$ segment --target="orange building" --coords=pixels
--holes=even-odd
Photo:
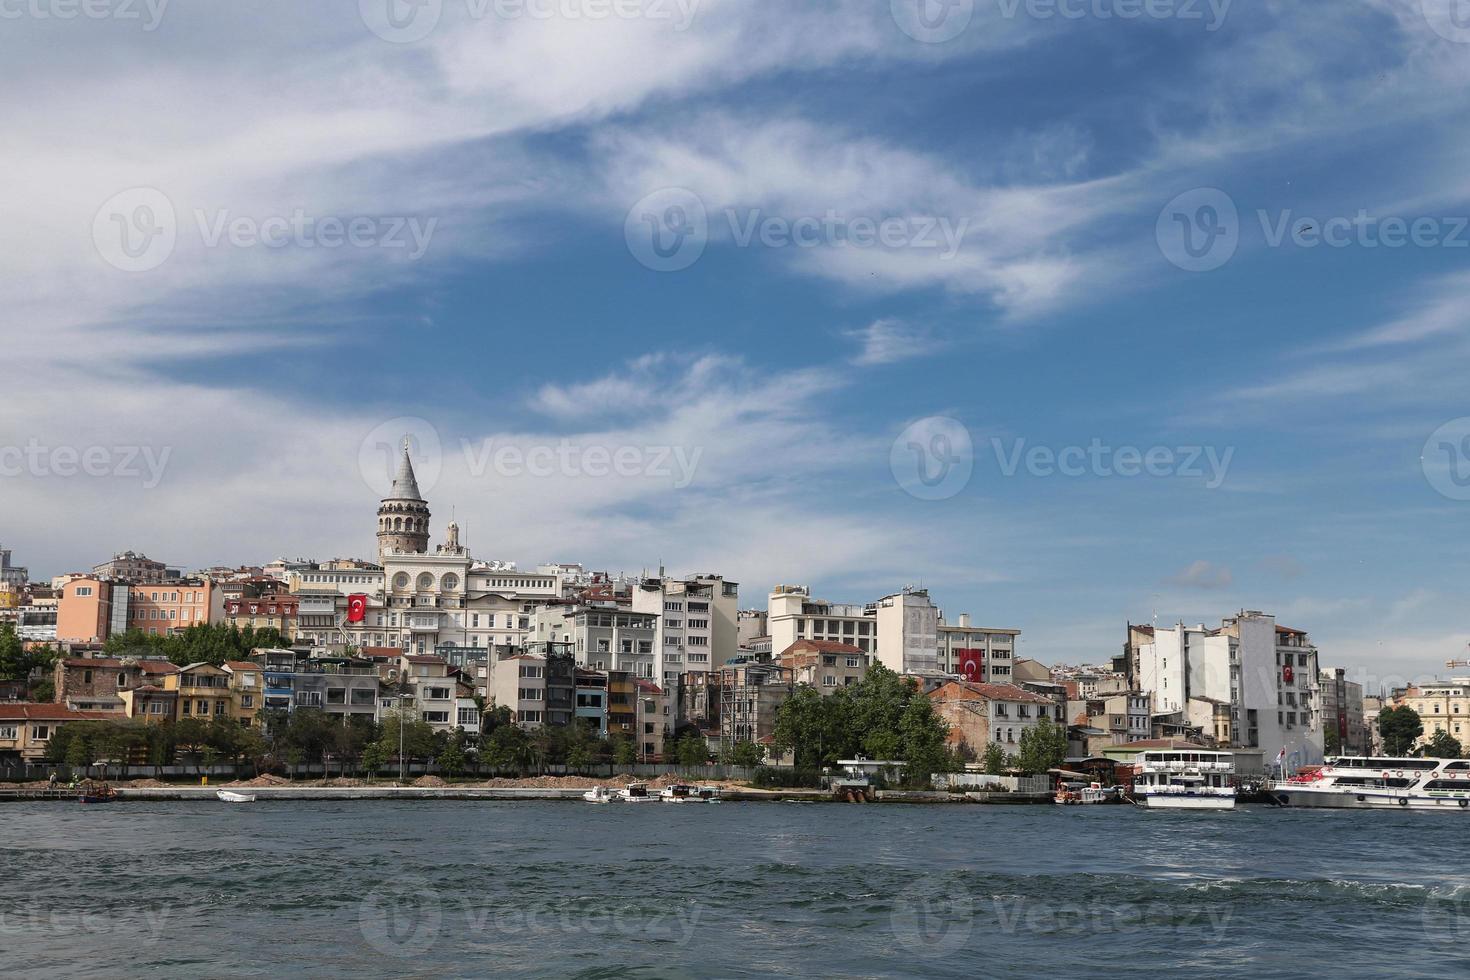
[[[63,587],[58,604],[57,640],[63,643],[102,643],[115,634],[134,628],[153,635],[165,635],[192,625],[219,621],[223,614],[222,594],[209,579],[138,585],[85,576],[69,582]]]

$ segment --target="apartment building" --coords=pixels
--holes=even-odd
[[[371,720],[378,716],[379,670],[369,662],[350,658],[310,658],[294,650],[279,649],[259,652],[247,661],[260,669],[261,696],[250,698],[259,710],[292,712],[303,709],[316,709],[342,718],[361,717]],[[245,669],[230,667],[233,689],[240,695],[248,693]],[[245,709],[242,701],[237,713],[244,715]]]
[[[556,642],[570,645],[578,666],[599,670],[622,671],[647,680],[655,679],[658,661],[655,650],[660,614],[635,612],[612,605],[577,605],[538,606],[530,615],[529,642]]]
[[[575,668],[575,707],[574,716],[577,722],[586,726],[600,737],[606,737],[608,732],[608,679],[605,672]]]
[[[121,581],[84,576],[68,582],[62,589],[57,612],[57,637],[60,642],[75,644],[96,644],[104,642],[112,635],[135,629],[151,635],[165,635],[194,625],[220,621],[223,617],[223,599],[217,587],[208,579],[172,581],[166,584],[131,584]]]
[[[260,713],[264,708],[264,669],[262,664],[249,661],[227,661],[222,666],[229,676],[229,684],[232,697],[232,713],[235,720],[247,727],[255,727]]]
[[[960,614],[955,623],[948,623],[941,617],[937,625],[938,670],[947,674],[957,675],[971,682],[986,683],[1011,683],[1016,649],[1021,631],[1019,629],[980,627],[972,625],[970,614]]]
[[[753,660],[727,664],[720,670],[720,739],[725,746],[744,741],[758,742],[773,735],[778,708],[790,695],[793,688],[790,670],[778,664]]]
[[[526,730],[535,729],[547,724],[547,658],[539,656],[524,654],[498,660],[491,665],[490,678],[491,699],[494,706],[509,708],[514,722]]]
[[[793,685],[809,685],[825,696],[845,687],[861,682],[872,661],[871,655],[854,645],[829,641],[799,640],[780,653],[778,663],[788,671]]]
[[[289,642],[295,640],[299,611],[299,597],[288,594],[267,594],[260,596],[242,596],[224,600],[223,621],[233,627],[240,629],[254,629],[273,628],[280,631],[283,639]]]
[[[75,711],[57,703],[0,703],[0,770],[12,770],[43,761],[49,741],[59,727],[70,722],[104,720],[115,716],[99,712]]]
[[[1420,716],[1424,730],[1415,747],[1432,739],[1435,734],[1443,732],[1457,739],[1464,745],[1470,744],[1470,676],[1421,683],[1408,688],[1396,701],[1395,707],[1408,706]]]
[[[905,675],[936,676],[942,672],[939,643],[939,611],[925,589],[909,587],[864,605],[842,604],[812,598],[808,587],[800,585],[777,585],[768,599],[767,622],[773,652],[785,650],[798,640],[809,639],[845,643],[859,647],[891,670]]]
[[[671,737],[673,721],[669,695],[665,690],[649,680],[637,679],[635,727],[637,731],[636,744],[640,762],[660,762],[664,760],[666,738]]]
[[[438,656],[406,654],[400,658],[398,678],[400,695],[409,698],[422,720],[438,731],[462,730],[478,734],[480,727],[480,716],[474,700],[474,684],[457,668]]]
[[[1044,721],[1066,726],[1065,706],[1053,700],[1009,684],[981,684],[965,681],[949,681],[928,694],[935,713],[949,725],[950,745],[965,758],[972,761],[982,758],[989,744],[997,744],[1009,755],[1019,751],[1021,734]]]
[[[1320,670],[1321,705],[1324,733],[1324,752],[1329,755],[1347,755],[1362,756],[1371,754],[1373,738],[1364,714],[1363,685],[1347,680],[1345,668],[1328,668]],[[1335,734],[1331,737],[1327,736],[1329,731]],[[1335,751],[1327,750],[1335,745]]]
[[[606,672],[608,697],[607,724],[609,736],[637,740],[637,678],[633,673],[623,670],[610,670]]]
[[[93,578],[108,579],[139,585],[154,585],[178,580],[181,575],[179,569],[170,568],[164,564],[150,559],[145,555],[131,551],[116,554],[108,561],[93,567]]]
[[[125,708],[122,692],[148,684],[158,684],[164,676],[178,672],[178,668],[166,660],[123,658],[69,658],[59,658],[53,669],[54,700],[73,710],[123,713]]]
[[[1221,626],[1131,627],[1130,643],[1134,660],[1130,672],[1142,690],[1150,691],[1152,713],[1188,719],[1190,698],[1201,697],[1229,705],[1229,747],[1258,749],[1272,762],[1283,749],[1287,769],[1322,762],[1323,749],[1318,652],[1305,632],[1276,624],[1274,617],[1258,611],[1244,611],[1223,620]]]
[[[234,716],[230,673],[223,668],[204,663],[196,663],[180,668],[177,672],[163,676],[161,686],[165,691],[177,693],[177,711],[174,721],[193,719],[203,721],[228,720]]]
[[[631,592],[631,609],[655,616],[654,652],[655,656],[654,678],[665,690],[674,690],[682,674],[708,672],[739,653],[739,630],[738,585],[717,574],[700,574],[681,579],[661,575],[645,578]]]

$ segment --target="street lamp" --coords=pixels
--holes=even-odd
[[[414,700],[413,695],[405,692],[400,692],[398,709],[400,734],[399,759],[400,776],[399,783],[401,787],[405,779],[405,759],[404,755],[405,747],[406,710],[403,702],[410,702]]]

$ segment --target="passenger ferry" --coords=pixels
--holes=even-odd
[[[1232,753],[1201,750],[1145,750],[1138,761],[1141,768],[1133,786],[1134,801],[1152,809],[1189,809],[1230,810],[1235,808],[1237,791],[1233,783],[1234,759]]]
[[[1328,759],[1324,765],[1307,769],[1286,780],[1271,783],[1269,794],[1279,805],[1302,807],[1432,809],[1470,812],[1470,760],[1384,757],[1338,757]]]

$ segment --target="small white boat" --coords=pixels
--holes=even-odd
[[[582,794],[582,798],[587,802],[595,804],[605,804],[617,801],[621,797],[602,786],[596,786]]]
[[[660,799],[666,803],[700,802],[697,787],[685,784],[673,784],[660,791]]]
[[[230,803],[253,803],[256,799],[256,794],[250,793],[242,793],[225,790],[218,790],[216,796],[222,801]]]
[[[657,802],[661,797],[649,793],[647,783],[633,783],[618,791],[616,795],[619,800],[625,802]]]

